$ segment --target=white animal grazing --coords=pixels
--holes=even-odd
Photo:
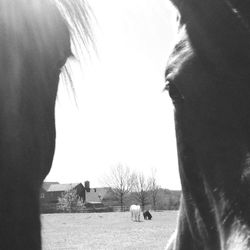
[[[131,220],[134,221],[140,221],[140,216],[141,210],[140,205],[132,205],[130,206]]]

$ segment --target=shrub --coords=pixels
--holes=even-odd
[[[64,212],[70,212],[68,213],[75,212],[80,208],[84,206],[82,199],[77,195],[77,191],[76,189],[72,189],[63,193],[61,197],[59,197],[57,205],[58,210],[60,210]]]

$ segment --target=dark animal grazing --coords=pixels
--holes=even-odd
[[[183,193],[176,233],[173,237],[168,249],[177,250],[245,250],[250,249],[250,128],[250,0],[171,0],[180,12],[180,40],[169,59],[166,75],[167,87],[175,107],[175,114],[176,132],[180,175]]]
[[[147,210],[143,212],[143,216],[145,220],[151,220],[152,218],[152,217],[151,213]]]
[[[65,0],[0,0],[0,136],[0,198],[1,202],[0,209],[0,249],[6,250],[27,249],[36,250],[41,248],[39,202],[40,185],[50,169],[53,157],[55,144],[55,128],[54,109],[60,72],[68,57],[72,55],[70,44],[70,31],[74,26],[79,33],[75,38],[86,42],[84,37],[88,35],[86,17],[82,1]],[[68,17],[67,21],[63,16]]]

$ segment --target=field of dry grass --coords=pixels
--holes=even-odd
[[[121,212],[111,213],[98,213],[62,214],[49,214],[41,215],[42,225],[43,250],[116,250],[121,250],[125,249],[132,250],[138,249],[145,250],[154,250],[163,249],[168,239],[175,228],[177,213],[176,211],[166,211],[162,212],[152,212],[153,218],[151,221],[131,222],[129,212],[119,213]]]

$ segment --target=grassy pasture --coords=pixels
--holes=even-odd
[[[41,215],[43,244],[43,250],[100,250],[104,249],[109,250],[118,250],[127,249],[131,250],[136,249],[147,250],[163,249],[168,239],[175,228],[177,213],[176,211],[166,211],[162,212],[152,212],[153,218],[151,221],[144,221],[142,218],[141,222],[133,222],[131,221],[129,212],[119,213],[121,212],[105,213],[89,213],[67,214],[47,214]]]

